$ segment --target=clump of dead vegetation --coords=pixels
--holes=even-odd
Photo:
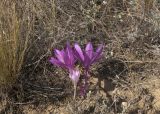
[[[25,53],[28,47],[29,37],[29,35],[31,31],[32,22],[30,21],[25,21],[23,16],[20,18],[16,8],[16,3],[12,1],[10,1],[2,0],[0,4],[0,48],[0,62],[1,66],[0,67],[0,85],[9,85],[14,83],[19,74],[23,64]],[[25,30],[24,28],[25,25]]]

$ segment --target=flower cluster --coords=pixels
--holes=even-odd
[[[78,84],[80,80],[80,76],[82,76],[82,80],[84,80],[84,83],[81,83],[80,87],[80,91],[81,95],[85,96],[88,87],[88,83],[89,75],[90,66],[101,58],[102,54],[103,46],[102,44],[98,46],[98,48],[94,51],[92,43],[90,42],[87,44],[84,50],[80,47],[78,43],[76,43],[75,42],[74,47],[71,47],[69,43],[67,42],[66,48],[61,50],[59,50],[55,49],[54,52],[55,57],[51,57],[49,61],[53,64],[57,66],[68,70],[70,79],[71,79],[74,85],[74,99],[76,95],[76,89]],[[80,75],[80,70],[76,67],[75,63],[78,61],[80,61],[81,64],[82,62],[82,67],[84,68],[84,72],[83,75]]]

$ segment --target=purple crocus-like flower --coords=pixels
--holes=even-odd
[[[86,94],[86,91],[88,87],[89,70],[89,68],[90,66],[101,58],[103,49],[103,45],[102,44],[99,46],[98,47],[96,50],[97,51],[94,51],[93,46],[91,42],[90,42],[86,45],[85,50],[82,50],[80,46],[79,47],[78,43],[75,43],[74,47],[75,51],[75,56],[82,62],[84,69],[85,67],[84,76],[84,83],[85,84],[81,85],[81,94],[84,95]]]
[[[74,56],[72,48],[71,48],[69,43],[68,42],[65,50],[61,50],[55,49],[54,54],[55,52],[55,57],[51,57],[49,61],[53,64],[59,67],[65,68],[68,69],[73,69],[74,67],[75,61],[76,63],[76,58]]]
[[[55,49],[54,54],[55,52],[55,57],[51,57],[49,61],[53,64],[59,67],[61,67],[67,69],[69,72],[69,76],[72,81],[73,82],[75,91],[74,92],[74,97],[75,99],[76,91],[76,87],[79,80],[80,74],[79,70],[74,68],[76,67],[74,66],[76,61],[76,59],[73,52],[73,49],[71,48],[69,43],[67,43],[66,49],[62,50],[59,50]]]
[[[75,54],[77,58],[81,61],[83,65],[86,70],[89,70],[89,67],[94,63],[100,59],[102,55],[103,45],[102,44],[99,46],[98,47],[94,53],[94,50],[91,42],[89,42],[86,46],[85,50],[83,51],[77,43],[76,42],[74,46],[75,50]]]
[[[80,92],[83,97],[86,93],[86,91],[88,88],[89,70],[91,65],[100,59],[102,55],[103,46],[102,44],[97,47],[96,51],[94,51],[93,47],[91,42],[89,42],[86,46],[84,50],[82,50],[78,43],[75,43],[74,48],[74,49],[71,47],[69,43],[67,43],[66,48],[61,50],[55,49],[54,51],[55,57],[51,57],[49,61],[53,64],[57,66],[68,70],[69,72],[69,76],[72,81],[74,85],[74,99],[76,95],[76,89],[78,82],[80,87]],[[80,71],[75,66],[75,62],[76,64],[77,58],[81,62],[84,68],[83,71],[84,71],[84,75],[82,76],[82,80],[80,80],[81,82],[79,83],[80,73]]]

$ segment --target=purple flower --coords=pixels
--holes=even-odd
[[[51,57],[49,61],[53,64],[59,67],[65,68],[69,70],[74,68],[74,65],[76,61],[76,58],[74,56],[72,48],[71,48],[69,43],[68,42],[65,51],[64,49],[62,50],[55,49],[54,51],[55,55],[55,57]]]
[[[76,43],[75,42],[74,48],[71,47],[69,43],[67,43],[66,48],[61,50],[55,49],[54,51],[55,57],[51,57],[49,61],[53,64],[57,66],[68,70],[69,72],[69,76],[72,81],[74,85],[74,99],[76,95],[76,89],[77,85],[79,81],[80,76],[80,72],[75,66],[75,64],[78,58],[83,65],[84,69],[84,75],[82,77],[81,83],[78,84],[80,84],[80,89],[81,95],[85,95],[88,88],[89,72],[89,70],[90,66],[101,58],[103,49],[103,45],[102,44],[97,47],[96,51],[94,51],[93,47],[91,42],[89,42],[86,46],[84,50],[82,50],[80,46]]]
[[[59,67],[61,67],[67,69],[69,72],[69,76],[72,81],[74,85],[74,97],[75,99],[76,91],[76,87],[79,80],[80,75],[80,71],[77,69],[75,69],[75,65],[74,67],[76,60],[76,59],[73,52],[73,49],[71,48],[69,43],[67,43],[66,49],[61,50],[55,49],[54,54],[55,52],[55,57],[51,57],[49,61],[53,64]]]
[[[95,52],[94,50],[91,42],[90,42],[86,45],[85,50],[82,50],[80,46],[79,46],[76,42],[74,46],[75,52],[74,50],[75,54],[75,55],[77,58],[78,59],[82,62],[84,69],[85,67],[84,75],[83,80],[84,78],[84,83],[85,84],[81,85],[80,91],[81,89],[81,93],[80,94],[84,96],[86,93],[87,88],[88,90],[88,86],[89,72],[89,68],[90,66],[101,58],[103,49],[103,45],[102,44],[99,46],[98,47]]]
[[[85,69],[89,69],[90,66],[101,58],[103,49],[103,45],[102,44],[99,46],[98,47],[94,53],[94,50],[91,42],[89,42],[86,46],[85,50],[83,51],[77,43],[76,42],[74,46],[75,50],[75,55],[82,63]]]

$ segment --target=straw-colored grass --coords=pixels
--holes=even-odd
[[[20,72],[23,63],[25,52],[26,51],[29,38],[27,35],[25,38],[21,38],[20,36],[22,20],[19,17],[18,19],[18,15],[16,11],[16,3],[12,1],[8,0],[1,0],[0,5],[0,85],[9,85],[14,82]],[[26,33],[29,34],[29,31],[25,31]]]

